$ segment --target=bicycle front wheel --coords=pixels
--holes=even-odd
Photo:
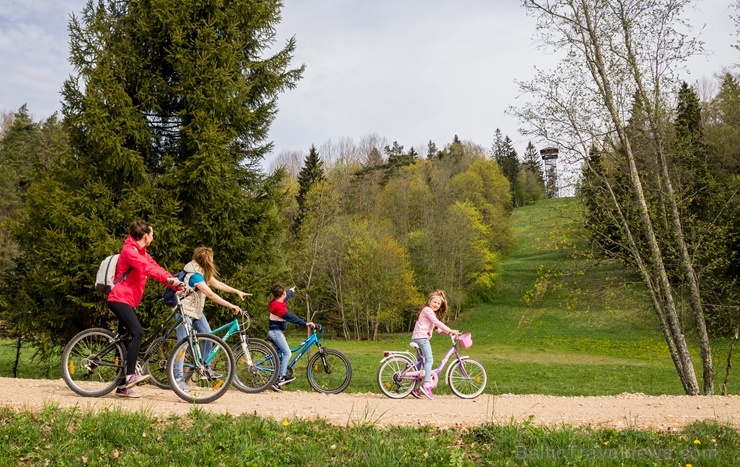
[[[61,359],[61,367],[63,379],[69,388],[79,395],[86,397],[98,397],[109,393],[122,382],[125,376],[125,348],[121,342],[115,342],[115,335],[111,331],[101,328],[92,328],[83,331],[74,336],[65,347]]]
[[[161,389],[170,389],[169,379],[167,375],[167,363],[169,356],[177,343],[176,337],[159,337],[153,341],[146,353],[143,369],[144,373],[151,375],[150,382]]]
[[[404,378],[404,373],[410,369],[414,363],[410,358],[400,355],[392,355],[383,361],[378,369],[377,378],[378,385],[382,393],[388,397],[395,399],[400,399],[409,395],[417,382],[415,378]]]
[[[191,403],[208,403],[216,400],[225,394],[233,380],[234,374],[234,356],[229,346],[220,338],[212,334],[198,333],[196,337],[196,345],[191,346],[188,336],[177,343],[170,356],[167,363],[167,375],[169,379],[171,389],[182,399]],[[175,378],[176,372],[182,373],[182,379]],[[210,346],[210,350],[207,355],[202,352]]]
[[[349,361],[344,354],[336,350],[330,349],[324,349],[312,355],[309,360],[307,368],[307,378],[311,387],[318,392],[329,394],[338,394],[349,386],[352,376],[352,369]]]
[[[239,390],[246,393],[258,393],[272,386],[278,378],[278,365],[279,359],[278,354],[274,346],[261,339],[255,338],[250,338],[247,345],[252,364],[250,364],[240,342],[235,353],[235,372],[233,384]]]
[[[485,369],[482,364],[475,360],[469,359],[459,360],[452,363],[447,374],[447,383],[450,387],[452,392],[459,397],[466,399],[471,399],[480,395],[485,389],[487,382],[487,374]]]

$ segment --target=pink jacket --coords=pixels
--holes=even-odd
[[[420,313],[412,334],[412,339],[430,338],[435,327],[437,328],[438,333],[449,333],[453,330],[447,326],[438,319],[434,311],[430,307],[425,306]]]
[[[108,301],[125,303],[134,308],[139,304],[144,292],[147,277],[151,277],[161,283],[167,285],[167,279],[172,276],[169,272],[157,264],[146,252],[146,248],[140,246],[130,235],[125,241],[117,265],[115,278],[120,277],[129,267],[133,267],[126,279],[116,284],[108,296]]]

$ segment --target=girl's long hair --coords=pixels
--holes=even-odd
[[[197,247],[194,252],[192,259],[194,261],[200,266],[203,271],[205,281],[208,282],[217,275],[217,270],[213,258],[213,250],[209,247]]]
[[[443,290],[436,290],[430,294],[427,300],[427,307],[433,297],[438,296],[442,298],[442,302],[439,309],[436,312],[437,319],[443,322],[447,321],[446,320],[448,308],[448,303],[447,299],[446,294]]]

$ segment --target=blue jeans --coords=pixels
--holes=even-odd
[[[278,351],[278,355],[280,359],[279,377],[286,376],[288,366],[292,353],[282,330],[268,330],[268,337],[276,344]]]
[[[206,333],[210,334],[212,332],[206,317],[204,315],[198,319],[193,319],[187,316],[182,317],[192,323],[193,328],[200,333]],[[183,380],[183,365],[182,360],[175,363],[174,374],[177,380]],[[180,324],[176,329],[178,342],[187,336],[186,330],[184,324]],[[207,357],[210,353],[212,348],[212,344],[209,340],[203,343],[202,356]]]
[[[424,385],[429,385],[432,381],[432,375],[433,357],[431,345],[429,339],[423,338],[417,339],[412,339],[412,342],[418,344],[424,358]]]

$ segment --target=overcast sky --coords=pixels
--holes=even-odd
[[[534,75],[533,67],[550,68],[553,59],[538,52],[533,40],[534,20],[527,16],[517,0],[284,0],[283,21],[278,25],[279,45],[292,35],[298,39],[294,65],[306,64],[307,69],[297,88],[279,97],[279,113],[268,137],[275,143],[274,155],[286,150],[307,153],[310,146],[346,138],[358,139],[372,133],[408,147],[422,148],[431,139],[441,148],[456,135],[490,149],[496,127],[513,140],[520,155],[529,141],[518,134],[519,122],[504,113],[509,106],[518,104],[516,80],[528,80]],[[67,23],[71,12],[80,13],[86,0],[1,0],[0,5],[0,111],[15,111],[25,103],[34,119],[40,120],[61,109],[60,92],[63,80],[73,72],[68,60]],[[730,46],[737,41],[730,6],[736,0],[698,0],[692,20],[710,56],[692,58],[687,83],[710,78],[724,68],[740,61],[740,53]]]

